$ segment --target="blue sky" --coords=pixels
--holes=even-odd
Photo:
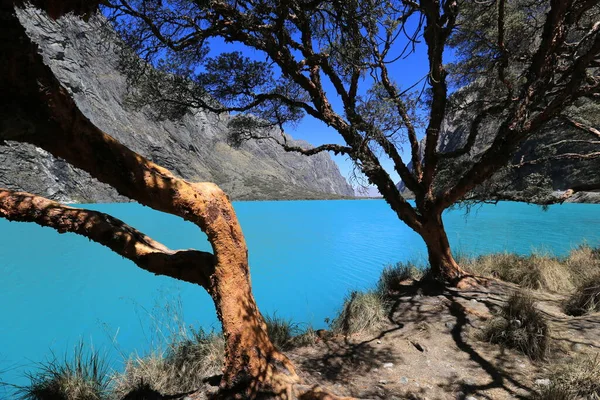
[[[428,73],[427,49],[421,37],[419,37],[420,42],[415,46],[415,51],[408,56],[388,65],[390,77],[396,82],[401,89],[407,89],[419,82],[413,90],[420,90],[424,86],[420,82]],[[285,131],[295,138],[305,140],[316,146],[327,143],[344,144],[342,137],[333,129],[328,127],[323,123],[309,116],[305,116],[301,121],[293,126],[287,126]],[[238,51],[252,59],[262,61],[266,60],[264,53],[256,51],[238,43],[226,43],[220,39],[215,39],[210,42],[210,51],[209,56],[215,56],[224,52]],[[329,154],[337,164],[343,176],[349,179],[352,175],[353,164],[347,156]],[[342,114],[341,100],[337,97],[335,90],[328,80],[324,79],[326,93],[335,110]],[[388,58],[391,59],[400,54],[408,40],[404,36],[400,35]],[[383,156],[379,159],[394,181],[398,183],[399,177],[394,171],[392,162]],[[408,163],[410,156],[408,144],[399,149],[405,162]],[[411,32],[411,27],[416,28],[416,21],[413,16],[413,20],[409,20],[406,31]],[[363,82],[358,94],[365,93],[369,86],[368,82]],[[452,61],[451,51],[446,51],[444,62]],[[370,195],[377,194],[377,190],[371,190]],[[275,74],[280,73],[276,69]],[[422,136],[423,132],[417,132]]]
[[[421,81],[428,72],[427,49],[422,41],[416,45],[415,52],[406,58],[402,59],[388,66],[391,77],[401,88],[406,89]],[[309,116],[305,116],[297,125],[286,127],[286,132],[290,134],[295,138],[305,140],[316,146],[327,143],[344,144],[343,138],[333,129],[321,122]],[[240,51],[244,55],[252,59],[264,61],[265,57],[263,53],[254,50],[237,43],[226,43],[219,40],[211,42],[210,56],[215,56],[221,52]],[[352,161],[346,156],[329,154],[337,164],[343,176],[348,179],[352,175],[353,165]],[[341,101],[336,94],[335,90],[328,80],[324,80],[325,84],[325,89],[330,101],[336,110],[342,113]],[[392,161],[382,155],[381,161],[395,183],[400,180],[393,167]],[[408,144],[400,149],[404,160],[407,164],[410,159],[410,150]],[[378,191],[373,187],[368,191],[368,195],[377,195]],[[399,40],[397,55],[404,46],[405,42]],[[412,90],[420,90],[424,84],[420,83]],[[368,85],[365,81],[362,86],[365,92],[368,88]],[[394,58],[393,52],[390,58]],[[448,57],[447,62],[452,60]]]

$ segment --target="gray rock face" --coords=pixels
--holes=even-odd
[[[590,133],[563,124],[552,122],[539,132],[527,139],[513,157],[513,164],[518,164],[523,160],[545,160],[541,162],[527,165],[513,170],[504,169],[495,174],[481,191],[480,199],[488,193],[493,193],[501,198],[508,198],[521,201],[540,202],[561,196],[571,188],[600,184],[600,158],[582,159],[562,159],[555,156],[570,154],[587,154],[598,151],[597,138]],[[446,187],[461,176],[461,168],[477,160],[482,152],[490,146],[497,132],[499,121],[489,118],[480,126],[480,132],[469,154],[459,158],[451,165],[442,165],[435,183],[438,189]],[[443,124],[437,151],[444,153],[462,148],[466,142],[473,117],[464,110],[448,117]],[[600,203],[600,192],[579,192],[569,198],[567,202],[577,202]],[[589,120],[591,125],[597,127],[597,116],[586,111],[591,104],[582,104],[578,110],[581,116]],[[406,188],[403,182],[399,182],[396,187],[407,197],[412,197],[412,193]],[[420,144],[424,149],[424,139]]]
[[[19,11],[19,17],[31,38],[38,43],[45,60],[62,83],[72,94],[80,109],[96,125],[128,147],[187,180],[215,182],[234,199],[265,199],[332,198],[354,196],[354,192],[328,154],[324,153],[309,157],[294,153],[287,153],[272,141],[246,142],[239,148],[232,148],[227,142],[229,116],[199,111],[190,112],[179,121],[155,121],[147,111],[132,111],[125,106],[127,87],[125,77],[117,71],[118,57],[114,51],[116,38],[102,28],[104,21],[101,17],[93,18],[87,23],[69,15],[55,22],[35,9]],[[9,142],[4,146],[0,146],[0,186],[16,190],[23,190],[64,202],[100,202],[127,201],[112,188],[97,181],[88,174],[79,170],[33,146]],[[291,144],[311,147],[307,142],[290,140]]]

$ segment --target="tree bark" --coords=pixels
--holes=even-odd
[[[443,222],[440,214],[435,214],[422,225],[422,229],[419,232],[427,247],[431,273],[434,278],[455,285],[468,274],[458,265],[453,256]]]
[[[114,187],[121,194],[152,208],[179,216],[195,224],[206,233],[214,252],[214,269],[207,278],[202,271],[206,271],[205,265],[181,263],[181,257],[172,257],[179,265],[161,266],[160,273],[179,278],[183,271],[190,280],[205,287],[214,301],[226,341],[226,359],[221,387],[223,392],[232,391],[253,398],[262,390],[286,398],[291,398],[292,385],[299,380],[290,361],[274,347],[267,334],[266,325],[252,295],[246,243],[233,208],[226,194],[213,183],[191,183],[176,177],[168,171],[127,148],[99,129],[83,114],[43,60],[35,44],[30,40],[15,14],[13,0],[0,0],[0,20],[4,21],[0,35],[0,94],[0,141],[11,140],[31,143],[90,173],[94,177]],[[17,220],[35,222],[63,231],[71,231],[91,237],[100,229],[93,225],[103,220],[86,219],[84,215],[45,199],[29,195],[3,191],[3,216]],[[151,245],[147,252],[169,253],[164,247]],[[137,256],[135,245],[132,250],[130,241],[124,240],[129,246],[130,259]],[[93,239],[116,250],[102,240],[109,240],[100,234]],[[18,196],[34,198],[28,202]],[[125,229],[125,233],[131,234],[131,230]],[[40,213],[47,217],[41,220]],[[169,264],[168,258],[162,261]]]

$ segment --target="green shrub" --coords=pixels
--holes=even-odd
[[[82,342],[76,347],[72,357],[65,356],[64,360],[58,360],[53,354],[51,359],[38,364],[38,370],[26,374],[30,382],[27,386],[17,387],[17,394],[21,400],[102,400],[108,398],[110,378],[106,362],[97,351],[86,351]]]
[[[114,376],[115,392],[120,398],[133,391],[140,390],[140,385],[144,385],[149,390],[155,390],[166,395],[187,392],[201,387],[203,379],[221,372],[224,358],[224,340],[222,335],[214,332],[208,333],[202,330],[193,331],[186,337],[179,337],[163,350],[156,350],[144,357],[135,356],[127,360],[124,372]]]
[[[599,274],[582,283],[567,300],[564,305],[564,309],[567,314],[577,316],[595,312],[600,312],[600,274]]]
[[[509,298],[497,317],[489,321],[483,332],[483,336],[484,340],[504,346],[513,348],[525,354],[532,359],[537,360],[545,358],[548,349],[549,333],[549,327],[541,314],[535,307],[533,299],[530,295],[523,293],[515,293]]]
[[[555,366],[551,372],[550,377],[550,385],[545,387],[540,388],[538,392],[532,397],[536,400],[561,400],[584,399],[600,399],[600,361],[598,357],[580,356],[565,363]]]
[[[389,265],[384,268],[377,283],[376,291],[381,295],[385,297],[391,293],[400,289],[402,283],[411,280],[419,280],[426,274],[426,268],[422,267],[420,268],[414,264],[409,262],[406,263],[400,262],[395,265]]]
[[[379,330],[387,322],[387,307],[385,302],[380,293],[376,291],[361,292],[353,290],[345,300],[340,313],[331,323],[331,328],[334,332],[348,335],[363,332],[371,332]]]

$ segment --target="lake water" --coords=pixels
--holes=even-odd
[[[181,299],[185,322],[210,329],[219,329],[212,303],[202,288],[163,277],[156,277],[99,245],[73,234],[60,235],[51,229],[25,223],[11,223],[0,219],[0,381],[23,383],[23,373],[53,352],[60,358],[81,340],[106,353],[116,369],[123,365],[120,353],[145,352],[153,339],[150,321],[164,305]],[[236,202],[235,207],[248,242],[253,288],[260,310],[319,328],[326,326],[325,319],[334,316],[348,290],[374,286],[383,266],[402,260],[425,261],[425,248],[420,238],[397,219],[383,200],[361,200],[357,201],[310,201]],[[581,243],[600,246],[600,205],[572,204],[552,206],[547,212],[536,206],[506,202],[496,205],[486,205],[473,209],[467,217],[461,209],[447,212],[444,219],[453,250],[472,255],[504,251],[526,254],[538,249],[562,256]],[[87,207],[110,213],[172,248],[194,248],[210,250],[206,237],[195,226],[180,219],[133,203],[93,205]]]

